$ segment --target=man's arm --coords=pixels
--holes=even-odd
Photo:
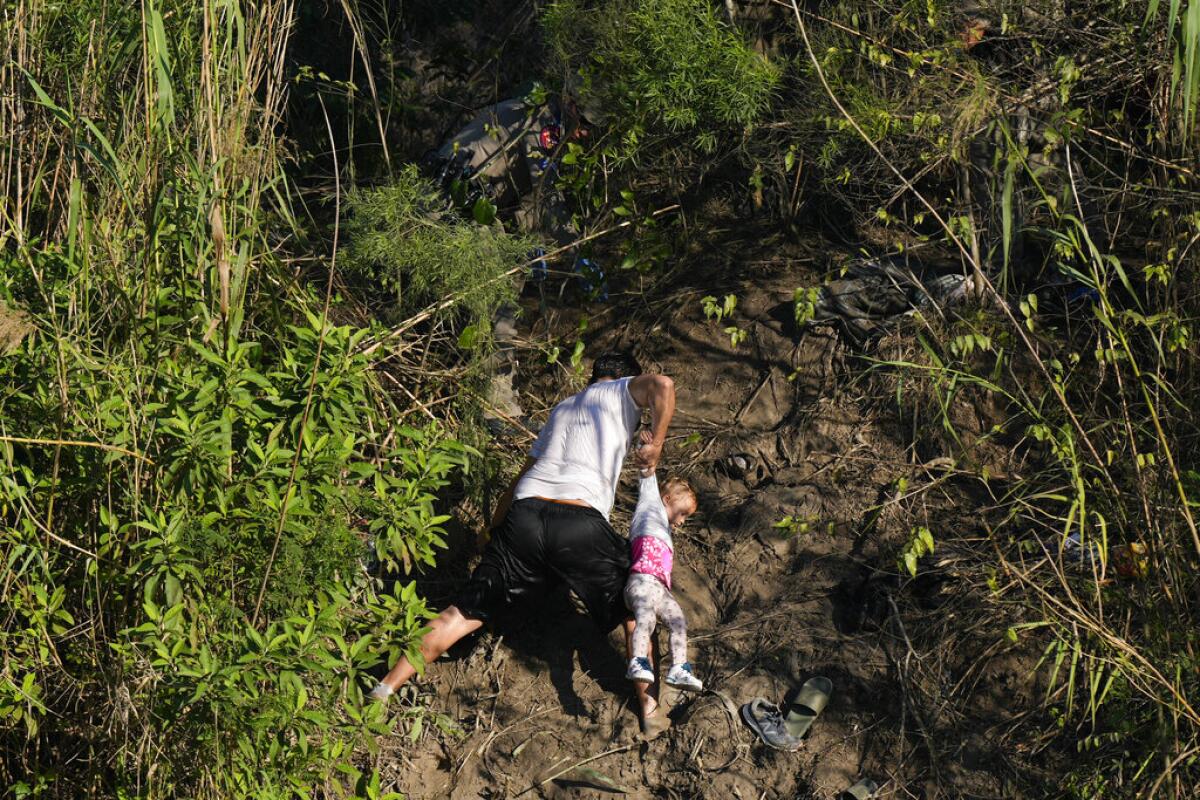
[[[651,438],[649,442],[644,442],[637,452],[638,465],[644,470],[652,470],[656,468],[675,409],[675,390],[673,380],[665,375],[641,375],[632,379],[628,385],[630,394],[639,407],[651,409]]]

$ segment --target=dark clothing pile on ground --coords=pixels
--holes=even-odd
[[[883,332],[900,320],[918,311],[939,314],[966,301],[973,291],[973,280],[960,274],[937,275],[929,272],[918,273],[898,260],[888,259],[861,259],[852,263],[843,276],[827,283],[819,292],[810,321],[814,323],[835,323],[852,339],[861,343]]]

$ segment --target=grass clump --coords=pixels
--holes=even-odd
[[[737,31],[725,24],[707,0],[621,0],[614,4],[588,6],[578,0],[560,0],[547,8],[542,20],[550,47],[563,73],[577,72],[583,77],[582,96],[602,109],[607,123],[629,131],[658,130],[689,138],[703,152],[715,151],[720,131],[738,130],[754,125],[768,109],[779,77],[778,69],[748,46]]]
[[[515,279],[505,275],[521,266],[536,243],[528,237],[508,235],[497,226],[482,226],[441,210],[445,205],[433,184],[421,177],[413,165],[404,166],[390,184],[374,188],[353,190],[348,197],[347,245],[342,256],[346,271],[377,282],[389,292],[396,304],[389,315],[403,319],[416,314],[430,304],[453,298],[447,313],[462,313],[469,325],[487,322],[498,305],[515,298]]]

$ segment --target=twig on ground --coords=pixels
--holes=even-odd
[[[689,641],[695,642],[715,638],[736,630],[757,625],[763,621],[794,612],[793,606],[833,596],[833,592],[825,592],[789,601],[787,607],[768,614],[758,615],[752,620],[734,625],[726,626],[710,633],[697,636],[689,636]]]
[[[642,742],[635,742],[610,749],[572,764],[556,772],[543,780],[532,785],[518,794],[517,797],[522,796],[532,791],[538,787],[546,784],[570,772],[575,769],[614,754],[624,752],[639,746]]]
[[[773,378],[775,373],[772,369],[768,369],[766,376],[760,382],[757,387],[751,394],[734,417],[732,427],[737,427],[740,423],[742,418],[758,397],[764,387],[770,383]]]

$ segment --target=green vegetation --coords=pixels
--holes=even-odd
[[[542,21],[559,74],[579,74],[579,91],[586,105],[600,109],[604,122],[622,132],[632,144],[647,134],[686,136],[702,151],[712,153],[723,130],[739,132],[761,119],[768,107],[779,76],[775,67],[748,47],[739,33],[720,20],[717,9],[705,0],[622,0],[616,3],[590,6],[575,0],[559,0],[547,8]]]
[[[884,360],[877,369],[903,374],[894,391],[903,414],[934,423],[966,454],[949,409],[969,397],[991,396],[1009,409],[991,434],[1038,466],[1005,483],[996,521],[986,533],[995,550],[979,567],[997,604],[1013,614],[1008,636],[1044,651],[1048,737],[1077,752],[1065,786],[1077,798],[1189,793],[1200,735],[1196,584],[1200,545],[1194,518],[1196,447],[1193,328],[1197,314],[1194,259],[1185,255],[1200,231],[1200,216],[1192,196],[1196,94],[1188,90],[1188,59],[1200,42],[1173,4],[1168,16],[1121,2],[1089,4],[1090,16],[1105,19],[1105,34],[1097,41],[1047,4],[995,5],[970,18],[948,7],[909,4],[886,23],[870,5],[844,1],[828,11],[831,21],[803,16],[812,50],[800,42],[810,108],[791,117],[798,154],[819,169],[819,185],[899,253],[944,246],[967,268],[991,275],[983,312],[947,325],[928,320],[905,358]],[[1049,309],[1032,290],[1054,282],[1069,284],[1077,300],[1063,308],[1064,288]],[[1146,548],[1150,565],[1131,570],[1119,563],[1129,547]],[[815,294],[805,288],[796,292],[797,319],[810,318]],[[933,536],[902,551],[908,571],[932,544]],[[892,168],[915,182],[902,192]],[[1165,101],[1145,106],[1130,98],[1152,95]],[[1115,52],[1136,53],[1129,62],[1111,57]]]
[[[382,560],[401,567],[430,562],[443,539],[434,497],[467,462],[468,451],[438,430],[397,426],[398,411],[376,380],[364,343],[371,329],[330,323],[328,302],[286,255],[297,231],[275,131],[285,98],[278,61],[287,43],[289,3],[179,3],[81,3],[38,12],[21,4],[5,13],[3,87],[3,130],[23,131],[0,150],[0,291],[5,345],[0,363],[0,551],[3,555],[0,697],[1,784],[24,797],[273,797],[365,793],[371,782],[354,757],[373,733],[392,727],[361,702],[362,670],[409,647],[427,614],[411,583],[381,594],[362,577],[368,521]],[[306,258],[299,263],[321,272],[335,267]]]
[[[506,274],[524,263],[535,243],[528,238],[503,233],[498,227],[482,226],[448,212],[436,213],[444,203],[430,182],[422,179],[413,165],[403,167],[395,182],[377,188],[352,191],[348,197],[347,245],[343,254],[345,270],[375,280],[394,296],[388,305],[399,319],[405,319],[447,296],[455,298],[454,311],[467,313],[469,323],[485,329],[493,309],[514,298],[514,282]]]
[[[707,0],[624,0],[608,4],[558,0],[544,9],[540,21],[548,55],[544,83],[574,96],[584,114],[594,118],[597,136],[589,141],[568,143],[559,182],[576,204],[578,220],[602,227],[613,222],[633,225],[619,238],[620,267],[644,272],[661,268],[667,256],[681,245],[670,228],[655,218],[652,209],[665,207],[682,191],[726,160],[740,161],[739,146],[768,116],[782,77],[779,66],[753,49],[741,32],[723,20],[720,10]]]
[[[16,797],[380,797],[380,776],[368,757],[376,734],[440,722],[414,702],[389,718],[361,701],[367,671],[413,649],[428,612],[410,577],[444,548],[445,500],[494,480],[497,466],[478,457],[470,396],[486,368],[488,320],[515,292],[508,274],[524,266],[534,242],[451,214],[414,167],[413,126],[441,134],[461,108],[424,120],[400,53],[406,11],[330,4],[353,34],[331,38],[355,68],[331,79],[289,46],[299,9],[286,0],[88,0],[59,4],[16,0],[0,13],[0,465],[0,786]],[[1017,721],[1028,741],[1071,758],[1061,789],[1077,797],[1189,796],[1200,772],[1200,550],[1196,356],[1200,71],[1200,3],[1087,0],[1065,15],[1059,3],[998,1],[969,15],[951,2],[768,4],[749,13],[705,0],[557,0],[528,25],[544,70],[478,89],[484,66],[519,57],[508,44],[470,61],[464,104],[538,77],[546,88],[572,87],[599,121],[594,137],[566,144],[559,178],[585,231],[618,230],[603,242],[610,281],[660,279],[695,231],[659,213],[674,208],[694,227],[711,196],[786,235],[814,229],[875,253],[907,255],[975,275],[979,297],[957,320],[918,315],[889,350],[869,353],[865,379],[883,384],[903,426],[955,453],[952,472],[991,493],[987,531],[942,531],[915,520],[889,569],[917,579],[969,532],[988,552],[955,568],[992,602],[997,643],[1035,653],[1046,684],[1042,704]],[[694,305],[737,345],[747,339],[729,282],[687,286]],[[959,402],[983,398],[1003,409],[993,428],[970,441],[952,413]],[[977,440],[1001,443],[1022,467],[1000,478],[970,459]],[[546,354],[579,381],[585,371],[583,331]],[[362,573],[368,545],[404,579],[386,592]],[[813,320],[818,287],[797,288],[797,324]],[[802,535],[818,520],[785,516],[779,530]],[[443,5],[407,12],[435,26]],[[910,496],[905,483],[873,515]]]

